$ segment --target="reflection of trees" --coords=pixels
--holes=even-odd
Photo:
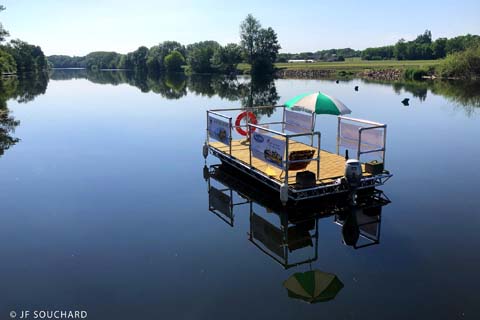
[[[188,90],[198,95],[210,97],[216,95],[223,99],[234,101],[239,100],[245,93],[247,89],[247,85],[242,81],[236,77],[228,77],[217,75],[202,75],[196,74],[190,76],[188,82]]]
[[[417,98],[421,101],[425,101],[427,97],[428,88],[428,84],[425,82],[411,81],[408,81],[404,82],[393,82],[392,86],[394,90],[399,95],[402,89],[405,91],[412,93],[413,96]]]
[[[1,108],[0,111],[0,156],[4,154],[4,152],[19,141],[19,139],[10,135],[15,132],[15,128],[20,124],[20,121],[16,120],[10,115],[10,111],[6,108]]]
[[[394,91],[398,94],[400,94],[402,90],[410,93],[415,97],[420,99],[421,101],[425,101],[429,90],[433,94],[439,95],[463,108],[468,117],[474,112],[476,108],[480,108],[480,81],[441,80],[436,80],[414,81],[409,81],[389,82],[385,81],[363,80],[366,83],[371,83],[382,84],[388,86],[392,86]]]
[[[124,83],[137,87],[143,92],[153,92],[159,94],[168,99],[179,99],[187,94],[187,90],[197,95],[211,97],[216,95],[223,99],[231,101],[240,101],[242,107],[247,108],[253,106],[265,106],[274,105],[278,102],[279,98],[274,82],[273,77],[258,77],[251,78],[241,77],[241,78],[216,75],[204,75],[196,74],[192,75],[187,78],[184,73],[170,73],[155,75],[140,72],[124,71],[92,71],[72,69],[55,69],[50,77],[54,80],[62,80],[84,78],[95,83],[116,85]],[[274,111],[269,109],[263,109],[260,113],[269,115]]]
[[[223,99],[234,101],[240,101],[241,107],[245,108],[249,108],[257,106],[275,106],[280,97],[277,92],[273,77],[260,77],[246,78],[228,77],[216,75],[192,75],[188,81],[188,87],[189,91],[202,96],[212,97],[216,95]],[[254,111],[258,115],[265,115],[269,116],[273,113],[274,109],[267,108]]]
[[[87,79],[87,70],[85,69],[53,69],[50,73],[50,79],[53,80],[63,80],[82,79]]]
[[[28,78],[12,78],[0,80],[0,156],[4,154],[5,151],[20,141],[19,139],[13,136],[16,128],[20,123],[20,121],[16,120],[11,114],[7,106],[7,100],[12,99],[16,100],[20,103],[26,103],[34,100],[35,97],[46,92],[48,81],[48,77],[44,74],[35,74],[37,75],[32,75]]]
[[[96,71],[81,69],[55,69],[50,76],[52,80],[86,79],[94,83],[101,84],[109,84],[113,85],[128,84],[137,88],[146,93],[151,91],[161,95],[168,99],[178,99],[186,94],[186,78],[184,74],[179,74],[175,73],[171,74],[156,75],[138,71]]]
[[[275,106],[280,98],[277,92],[273,76],[257,76],[256,77],[252,77],[249,86],[249,93],[241,98],[241,102],[242,106],[246,108],[258,106]],[[256,111],[256,115],[265,115],[270,116],[274,112],[274,108],[264,108]]]
[[[189,77],[188,82],[188,87],[189,91],[201,96],[205,96],[210,97],[215,96],[216,92],[213,86],[213,83],[217,77],[212,75],[204,75],[194,74]]]
[[[463,108],[467,116],[470,116],[474,113],[476,108],[480,108],[480,81],[437,81],[431,90],[434,93],[442,96]]]
[[[164,97],[168,99],[179,99],[187,94],[186,85],[186,76],[181,73],[171,73],[156,77],[157,78],[149,77],[147,80],[147,84],[149,88],[152,92],[160,94]]]
[[[28,77],[20,78],[15,79],[15,89],[13,93],[6,98],[9,99],[14,99],[21,103],[26,103],[34,100],[35,97],[45,93],[47,88],[48,82],[48,76],[43,73],[38,74],[32,74]]]

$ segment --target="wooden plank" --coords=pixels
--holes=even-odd
[[[344,175],[345,160],[344,157],[322,150],[320,152],[320,181],[317,181],[317,184],[331,183],[336,179]],[[285,178],[285,174],[286,173],[262,160],[252,157],[252,166],[274,179],[282,182]],[[242,140],[232,140],[232,156],[241,161],[247,164],[250,164],[249,148],[249,143],[244,139]],[[295,141],[290,141],[289,146],[289,151],[310,150],[315,150],[315,154],[313,158],[317,157],[316,150],[317,149],[303,143]],[[211,146],[229,155],[229,146],[220,142],[210,141],[210,146]],[[311,161],[305,170],[317,173],[317,161]],[[295,184],[296,175],[296,171],[289,170],[289,184]]]

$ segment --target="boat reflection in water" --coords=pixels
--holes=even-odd
[[[283,206],[276,193],[269,188],[225,164],[204,166],[203,175],[208,184],[209,210],[230,226],[234,228],[235,212],[239,206],[248,206],[250,220],[248,238],[258,249],[287,269],[305,264],[310,264],[310,270],[305,272],[296,272],[282,283],[287,291],[288,297],[310,303],[315,303],[333,300],[343,287],[341,280],[334,274],[318,270],[311,270],[311,263],[318,259],[318,247],[319,219],[333,217],[333,221],[340,226],[344,243],[356,249],[362,248],[380,243],[381,208],[391,202],[382,191],[373,189],[363,190],[352,201],[352,197],[343,195],[319,200],[307,200]]]
[[[344,243],[357,249],[380,243],[380,228],[382,207],[391,202],[382,191],[373,189],[365,190],[358,194],[354,203],[345,196],[325,199],[300,202],[283,206],[279,200],[278,195],[262,185],[225,164],[218,164],[204,167],[204,177],[208,183],[209,205],[209,210],[230,226],[234,227],[236,207],[248,205],[250,218],[249,240],[259,249],[287,269],[303,264],[310,263],[318,259],[318,219],[333,217],[333,222],[340,225]]]

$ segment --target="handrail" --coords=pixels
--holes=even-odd
[[[277,106],[261,106],[242,108],[230,108],[214,109],[208,110],[211,111],[245,111],[259,109],[266,109],[281,108],[285,108],[285,106],[281,105]]]
[[[251,134],[254,128],[260,131],[266,132],[285,138],[285,160],[282,161],[282,166],[285,172],[285,183],[288,187],[288,180],[289,176],[288,172],[289,165],[293,163],[297,163],[315,161],[317,162],[317,170],[316,180],[320,182],[320,155],[321,151],[320,147],[321,141],[321,133],[318,131],[312,131],[300,133],[295,133],[289,134],[265,127],[265,125],[274,124],[285,124],[285,117],[283,117],[283,121],[274,121],[265,123],[253,124],[248,122],[244,125],[241,124],[237,126],[232,124],[232,118],[219,112],[228,111],[243,111],[263,109],[272,109],[281,108],[285,109],[284,104],[279,106],[261,106],[249,108],[235,108],[215,109],[207,110],[207,119],[209,114],[211,114],[228,120],[230,132],[230,140],[228,144],[231,156],[232,154],[232,140],[233,128],[246,127],[251,136]],[[312,148],[314,135],[318,137],[316,149],[317,153],[317,157],[312,157],[311,159],[289,160],[289,149],[290,139],[299,138],[297,137],[310,136],[312,140]],[[252,169],[252,151],[251,144],[249,144],[249,165]],[[207,143],[208,141],[208,133],[209,127],[207,122]]]
[[[258,123],[257,125],[261,126],[264,125],[271,125],[278,124],[282,124],[285,122],[267,122],[265,123]],[[243,124],[243,125],[241,124],[237,126],[234,127],[247,127],[249,123],[247,124]],[[260,128],[263,129],[263,127]]]
[[[342,116],[338,116],[337,135],[337,154],[339,154],[340,143],[340,139],[345,139],[340,136],[341,134],[341,127],[340,125],[342,120],[350,121],[355,122],[366,125],[367,126],[359,126],[358,131],[357,154],[357,159],[360,160],[360,156],[363,154],[378,152],[382,152],[382,162],[385,163],[386,141],[387,126],[388,125],[372,121],[354,118]],[[371,150],[362,151],[361,148],[363,144],[362,141],[362,135],[363,131],[370,130],[374,129],[383,129],[383,148],[378,148]],[[350,139],[354,141],[356,139]]]
[[[359,134],[358,146],[357,153],[357,159],[360,160],[360,156],[363,154],[378,152],[383,152],[382,157],[382,163],[385,163],[385,157],[386,147],[385,142],[386,144],[386,137],[385,139],[387,125],[383,124],[380,124],[375,126],[369,127],[358,128]],[[382,128],[384,129],[384,131],[383,148],[378,148],[373,150],[361,151],[362,139],[361,139],[363,130],[364,131],[374,129],[378,129]]]
[[[347,120],[357,122],[368,124],[379,126],[381,126],[385,125],[377,122],[361,119],[348,117],[342,116],[338,116],[338,118],[340,118],[344,120]]]
[[[208,110],[207,109],[207,114],[209,114],[210,113],[223,118],[228,119],[232,119],[232,117],[227,116],[220,113],[214,112],[216,111]]]
[[[228,147],[229,145],[229,154],[232,155],[232,117],[227,116],[220,113],[214,112],[216,111],[207,110],[206,115],[207,113],[207,135],[206,140],[208,144],[209,142],[209,123],[208,119],[210,114],[223,118],[228,120],[229,126],[229,142]]]
[[[252,128],[256,128],[284,137],[286,141],[285,156],[285,160],[282,161],[285,171],[285,183],[288,187],[288,172],[289,164],[294,163],[317,161],[317,169],[316,180],[320,180],[320,156],[321,148],[320,150],[321,138],[321,133],[317,131],[302,133],[288,134],[267,128],[262,127],[259,125],[249,124],[248,125],[250,134],[252,132]],[[290,139],[303,136],[311,136],[312,138],[316,135],[318,137],[317,144],[317,157],[309,159],[295,160],[289,160],[289,143]],[[251,144],[249,144],[249,164],[252,168],[252,153]]]
[[[315,131],[302,133],[288,134],[281,132],[268,128],[262,127],[262,126],[257,124],[257,125],[249,123],[248,126],[254,127],[258,129],[262,130],[281,136],[285,137],[292,138],[303,136],[311,136],[316,135],[321,133],[319,131]]]

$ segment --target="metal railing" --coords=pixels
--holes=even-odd
[[[232,157],[232,144],[233,130],[238,127],[247,128],[247,131],[251,137],[253,131],[257,129],[275,135],[282,137],[285,141],[285,156],[283,161],[282,159],[282,168],[285,173],[284,181],[288,185],[289,174],[288,171],[290,164],[297,163],[307,163],[313,161],[317,161],[316,172],[316,180],[320,180],[320,156],[321,136],[320,132],[313,131],[302,133],[286,134],[283,130],[285,124],[286,124],[284,114],[282,117],[282,121],[276,121],[254,124],[250,123],[248,117],[246,117],[247,123],[238,125],[238,126],[232,124],[232,117],[221,113],[226,111],[230,112],[235,111],[248,111],[252,112],[261,109],[272,109],[281,108],[285,111],[285,106],[262,106],[245,109],[246,108],[228,108],[207,110],[206,115],[207,113],[207,135],[206,140],[208,145],[209,141],[209,117],[212,115],[224,119],[228,124],[229,131],[228,154]],[[310,147],[314,148],[313,143],[315,135],[317,138],[317,143],[316,150],[317,156],[309,159],[290,160],[289,145],[291,141],[304,136],[311,137],[310,142]],[[282,125],[282,132],[265,127],[267,125]],[[249,161],[248,165],[252,168],[252,152],[251,143],[249,143]]]
[[[288,173],[289,169],[289,165],[293,163],[303,163],[307,162],[316,161],[317,162],[316,173],[316,180],[320,180],[320,153],[321,137],[321,133],[316,131],[312,132],[291,134],[287,134],[278,131],[263,127],[259,125],[248,124],[249,128],[249,135],[251,136],[253,131],[252,128],[254,128],[271,133],[275,135],[283,137],[285,140],[285,156],[283,161],[282,159],[282,167],[285,172],[285,184],[288,185],[289,174]],[[317,149],[316,147],[317,156],[313,158],[296,160],[290,160],[289,145],[289,141],[302,136],[308,136],[312,137],[317,136]],[[252,146],[250,142],[249,147],[249,164],[252,169]]]
[[[227,116],[217,112],[215,112],[219,110],[207,110],[206,115],[207,124],[206,131],[206,141],[208,145],[210,141],[209,138],[209,128],[210,130],[209,123],[209,118],[210,114],[223,118],[228,120],[229,126],[229,145],[228,143],[229,149],[229,153],[231,156],[232,152],[232,117]]]
[[[364,154],[379,152],[382,152],[382,161],[385,165],[386,141],[387,125],[371,121],[348,117],[340,116],[338,117],[337,138],[337,155],[339,152],[339,147],[341,136],[340,128],[341,128],[341,120],[347,120],[347,121],[359,123],[363,125],[367,125],[369,126],[360,127],[358,130],[357,155],[357,159],[360,160],[361,155]],[[383,147],[378,148],[364,151],[362,151],[362,132],[369,130],[374,130],[377,129],[383,129]]]

